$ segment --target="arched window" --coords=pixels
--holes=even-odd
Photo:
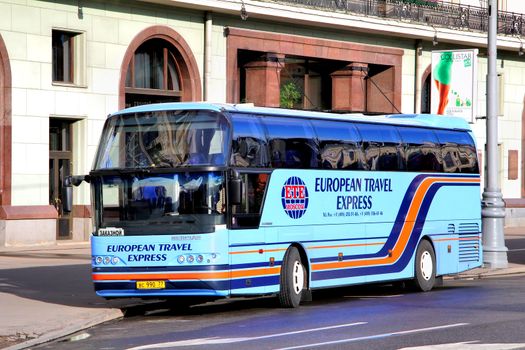
[[[151,39],[140,45],[133,55],[127,70],[125,87],[126,99],[126,107],[144,104],[163,102],[177,102],[181,101],[182,92],[181,75],[177,59],[176,49],[172,47],[169,43],[161,39]]]

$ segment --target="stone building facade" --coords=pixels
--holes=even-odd
[[[168,101],[251,102],[261,106],[281,106],[284,86],[299,90],[301,98],[289,100],[290,107],[344,112],[387,113],[428,111],[432,50],[479,48],[477,115],[472,124],[482,159],[485,131],[486,32],[426,24],[401,18],[390,18],[347,8],[343,11],[296,5],[289,1],[223,0],[154,0],[146,1],[0,0],[0,246],[50,244],[62,241],[87,241],[91,232],[90,188],[85,184],[74,190],[74,205],[72,214],[64,213],[61,206],[61,187],[65,174],[88,174],[106,116],[127,106]],[[524,155],[522,151],[525,144],[525,63],[520,33],[501,34],[499,38],[498,72],[500,76],[500,128],[501,188],[508,205],[507,224],[519,224],[525,217],[521,212],[525,196]],[[501,3],[503,11],[524,13],[520,1]],[[396,2],[375,0],[376,10],[386,11]],[[484,9],[484,1],[452,1]],[[416,5],[400,1],[400,11]]]

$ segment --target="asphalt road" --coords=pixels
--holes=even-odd
[[[376,285],[336,289],[314,292],[313,302],[307,303],[296,309],[280,309],[274,298],[233,299],[181,308],[166,303],[152,302],[128,309],[123,320],[101,325],[56,342],[41,345],[38,349],[219,349],[382,349],[422,349],[430,344],[438,349],[525,349],[525,275],[477,280],[445,280],[445,286],[428,293],[414,293],[388,285]],[[525,263],[525,236],[515,236],[506,241],[509,263]]]
[[[202,349],[380,349],[393,349],[416,348],[427,345],[455,344],[442,349],[525,349],[525,276],[514,276],[510,278],[495,278],[479,280],[447,280],[443,288],[438,288],[428,293],[409,293],[405,290],[383,285],[339,289],[314,293],[314,301],[303,305],[298,309],[282,309],[277,307],[273,298],[236,299],[191,307],[186,310],[178,310],[166,304],[156,303],[131,309],[123,320],[99,326],[80,333],[71,338],[38,347],[38,349]]]

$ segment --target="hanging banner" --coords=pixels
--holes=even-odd
[[[462,117],[469,122],[473,122],[476,115],[477,97],[477,61],[478,49],[461,50],[432,51],[432,73],[431,96],[431,112],[435,114],[448,115]]]

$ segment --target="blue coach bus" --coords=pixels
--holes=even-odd
[[[195,103],[169,103],[134,107],[114,113],[106,121],[93,168],[89,175],[73,177],[72,183],[78,185],[83,179],[91,183],[94,220],[92,240],[92,276],[96,291],[101,297],[165,297],[188,296],[226,297],[240,295],[277,295],[282,306],[295,308],[316,289],[374,282],[410,280],[421,291],[429,291],[443,275],[453,274],[480,266],[482,262],[480,205],[480,178],[475,142],[468,123],[459,118],[425,115],[362,116],[264,108],[242,105]]]

